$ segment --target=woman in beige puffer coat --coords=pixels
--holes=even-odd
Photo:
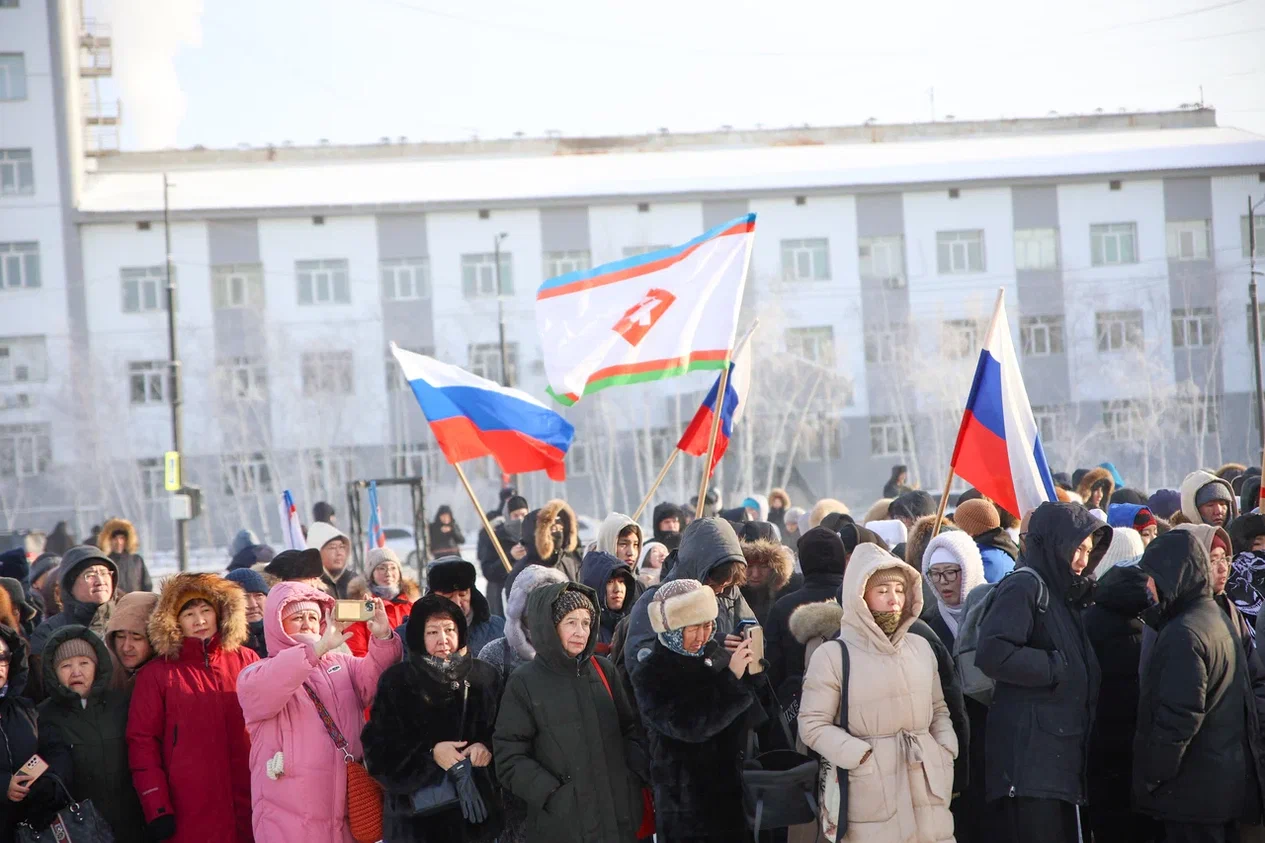
[[[843,608],[841,635],[850,655],[847,730],[837,724],[841,690],[841,656],[838,642],[828,642],[816,649],[806,673],[798,727],[803,742],[848,776],[847,833],[837,839],[851,843],[952,843],[953,821],[949,806],[952,796],[953,764],[958,748],[931,647],[923,638],[905,634],[923,609],[921,578],[916,570],[875,545],[860,544],[849,561],[842,586]],[[823,816],[823,832],[828,840],[835,841],[837,817]],[[825,787],[838,788],[833,775]]]

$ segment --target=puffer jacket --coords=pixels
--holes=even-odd
[[[402,645],[397,634],[384,641],[370,636],[366,658],[331,652],[318,658],[312,644],[295,640],[281,626],[285,607],[297,601],[316,601],[329,621],[335,601],[325,593],[296,582],[284,582],[272,587],[265,605],[265,636],[271,657],[247,667],[238,677],[237,693],[251,741],[250,760],[254,836],[258,843],[302,840],[306,843],[354,843],[347,820],[345,756],[335,745],[305,687],[312,689],[335,721],[347,744],[347,751],[359,761],[364,755],[359,741],[365,710],[372,702],[380,675],[402,657]]]
[[[522,543],[526,551],[524,558],[515,563],[504,584],[504,591],[507,595],[512,590],[514,581],[522,570],[531,564],[557,568],[563,571],[571,582],[579,583],[582,558],[578,549],[578,520],[572,508],[562,500],[551,500],[543,507],[529,513],[523,520],[521,529]],[[561,523],[560,539],[551,530],[555,520]]]
[[[527,597],[528,628],[543,631],[535,636],[536,657],[513,673],[505,690],[496,722],[493,753],[498,777],[504,787],[528,806],[527,839],[535,843],[632,843],[642,818],[641,782],[633,769],[644,775],[647,763],[635,715],[610,662],[593,655],[597,640],[597,628],[592,626],[586,649],[574,659],[565,652],[552,623],[552,605],[565,590],[577,590],[594,599],[591,589],[574,583],[551,583],[535,589]]]
[[[72,770],[68,787],[76,800],[89,799],[106,820],[118,841],[146,841],[148,837],[145,819],[130,775],[126,734],[129,711],[130,692],[111,688],[113,666],[105,643],[94,633],[79,625],[68,625],[57,630],[48,640],[49,657],[43,662],[44,684],[49,696],[39,705],[40,752],[46,759],[63,747],[67,749]],[[82,639],[92,646],[97,656],[95,679],[84,705],[78,694],[60,684],[52,655],[60,645],[73,639]]]
[[[806,673],[799,715],[799,733],[804,744],[848,774],[847,834],[840,839],[853,843],[946,843],[953,840],[953,820],[949,807],[953,792],[954,764],[959,748],[940,682],[934,652],[926,639],[907,634],[922,610],[921,577],[915,569],[874,545],[859,545],[848,562],[842,589],[843,608],[840,637],[850,653],[847,730],[837,725],[842,685],[840,644],[828,642],[815,650]],[[867,583],[876,572],[894,570],[904,576],[906,600],[899,628],[889,637],[880,630],[863,598]],[[834,839],[831,828],[826,827],[826,838]]]
[[[184,573],[166,579],[148,624],[148,634],[156,655],[136,675],[126,732],[133,781],[148,823],[173,814],[175,819],[174,843],[252,843],[249,740],[236,690],[239,672],[260,659],[243,644],[247,637],[244,592],[237,584],[213,574]],[[219,628],[209,640],[183,637],[178,620],[179,610],[191,599],[206,599],[216,610]]]

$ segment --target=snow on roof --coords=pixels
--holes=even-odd
[[[879,186],[1080,177],[1098,175],[1256,167],[1265,165],[1265,137],[1231,127],[1071,132],[911,141],[548,156],[328,161],[295,163],[225,164],[178,170],[169,196],[173,211],[257,211],[266,209],[348,207],[420,209],[487,204],[505,205],[574,200],[582,202],[628,196],[743,194],[828,189],[865,189]],[[148,213],[162,210],[161,173],[152,171],[87,173],[79,209],[85,213]]]

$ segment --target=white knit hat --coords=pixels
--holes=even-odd
[[[666,582],[658,588],[648,608],[648,612],[652,628],[655,633],[664,633],[714,621],[718,615],[719,608],[716,596],[712,589],[693,579],[680,579]]]

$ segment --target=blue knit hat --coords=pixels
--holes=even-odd
[[[238,584],[247,593],[256,593],[268,595],[269,588],[263,576],[259,573],[250,568],[239,568],[227,573],[224,578]]]

